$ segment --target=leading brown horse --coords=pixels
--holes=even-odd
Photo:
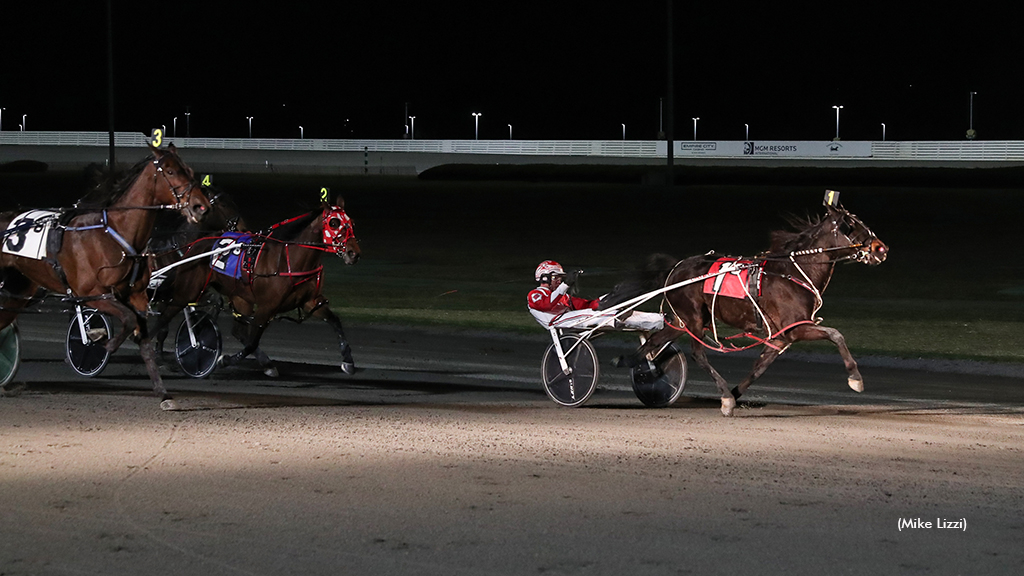
[[[62,212],[71,218],[60,217],[53,228],[64,235],[60,246],[50,242],[41,258],[28,257],[6,250],[0,256],[0,330],[11,323],[22,309],[32,302],[39,288],[63,296],[67,303],[86,305],[118,319],[122,329],[105,343],[106,350],[115,352],[130,334],[138,335],[141,354],[163,408],[173,410],[176,406],[164,387],[157,369],[153,347],[146,328],[148,268],[144,251],[153,229],[158,209],[177,210],[191,222],[200,221],[211,207],[191,169],[183,162],[172,143],[166,150],[150,146],[151,156],[137,163],[122,180],[112,186],[106,200],[96,207],[77,206]],[[18,248],[31,224],[10,226],[18,212],[0,213],[0,231],[4,231],[4,245],[9,249]]]
[[[796,223],[798,231],[773,231],[770,251],[752,259],[722,258],[711,253],[680,260],[663,255],[654,255],[648,262],[646,272],[636,281],[622,283],[601,301],[603,309],[641,294],[696,279],[665,293],[666,328],[654,334],[633,356],[619,359],[617,363],[633,366],[644,366],[643,358],[684,334],[690,335],[692,356],[713,378],[721,395],[721,411],[731,417],[738,398],[769,366],[784,351],[797,341],[829,340],[838,348],[849,375],[848,384],[854,391],[863,392],[863,379],[842,335],[837,329],[820,325],[821,319],[814,316],[822,305],[822,297],[838,262],[851,261],[877,266],[887,258],[888,247],[858,218],[838,205],[838,193],[831,193],[837,200],[826,204],[827,213],[821,218]],[[730,391],[725,380],[709,363],[704,348],[725,352],[740,349],[720,342],[715,325],[716,319],[743,332],[764,347],[751,372],[738,386]],[[722,289],[725,283],[716,280],[730,275],[744,278],[730,294]],[[721,272],[723,264],[733,267],[733,272]]]

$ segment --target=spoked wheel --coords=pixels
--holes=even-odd
[[[674,403],[681,395],[685,386],[687,375],[687,362],[685,356],[673,343],[666,347],[655,360],[653,372],[649,363],[645,361],[640,365],[631,369],[631,377],[634,392],[640,401],[648,407],[665,407]]]
[[[66,360],[77,373],[86,377],[93,377],[102,372],[107,365],[111,354],[105,347],[111,333],[110,323],[104,315],[95,310],[89,309],[83,309],[81,313],[84,321],[85,335],[84,342],[77,315],[73,315],[67,332],[66,343]]]
[[[566,352],[566,360],[569,370],[569,375],[563,372],[554,343],[547,348],[542,361],[542,380],[548,396],[557,404],[568,407],[577,407],[587,401],[594,391],[599,377],[599,366],[597,356],[592,344],[573,335],[562,335],[559,340],[563,351]]]
[[[20,365],[20,338],[17,324],[12,323],[0,331],[0,387],[4,386],[14,379]]]
[[[194,378],[203,378],[209,375],[214,369],[222,347],[221,335],[213,316],[204,312],[197,311],[189,313],[186,309],[186,318],[179,327],[176,335],[175,346],[175,355],[180,366],[185,373]]]

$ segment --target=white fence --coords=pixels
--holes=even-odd
[[[493,140],[393,140],[202,138],[167,137],[164,142],[173,142],[177,147],[231,150],[252,150],[461,154],[643,158],[665,158],[667,147],[665,141]],[[841,148],[859,151],[855,154],[837,154],[836,158],[855,157],[880,160],[965,161],[1024,162],[1024,141],[966,141],[897,141],[865,142],[843,141]],[[800,151],[815,149],[809,145],[830,146],[830,142],[739,142],[735,141],[707,142],[698,147],[685,140],[675,142],[674,155],[684,158],[764,158],[759,154],[749,155],[738,151],[749,145],[771,144],[782,149],[792,148],[795,153],[774,155],[779,158],[823,158],[820,154]],[[0,146],[52,146],[105,147],[109,145],[108,132],[72,132],[0,131]],[[147,137],[142,133],[116,132],[114,145],[125,148],[145,148]]]

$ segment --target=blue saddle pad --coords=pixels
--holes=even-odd
[[[214,249],[223,248],[234,245],[234,248],[211,256],[210,268],[217,272],[237,279],[241,277],[246,261],[245,255],[247,246],[252,243],[253,234],[249,233],[229,232],[224,232],[215,244]]]

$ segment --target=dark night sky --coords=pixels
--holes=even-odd
[[[402,138],[406,101],[415,120],[417,139],[473,139],[473,112],[481,112],[480,139],[507,139],[509,123],[516,139],[621,139],[623,122],[629,139],[654,139],[659,127],[659,100],[666,92],[666,2],[373,3],[239,2],[129,2],[114,0],[116,130],[144,132],[178,118],[178,135],[185,135],[185,109],[191,110],[190,134],[205,137],[246,137],[248,116],[253,116],[253,137],[297,138],[302,124],[307,138]],[[969,123],[969,91],[975,91],[974,124],[981,139],[1024,139],[1024,116],[1016,15],[973,3],[940,8],[925,3],[920,11],[864,8],[850,3],[812,3],[801,9],[773,7],[767,2],[743,10],[740,3],[675,3],[676,140],[692,139],[693,116],[699,116],[699,139],[743,139],[745,122],[754,140],[825,140],[835,136],[835,105],[843,105],[840,136],[849,140],[880,139],[883,121],[890,140],[962,140]],[[25,113],[29,130],[107,130],[105,1],[84,0],[77,2],[35,2],[2,9],[0,100],[4,130],[16,130]]]

